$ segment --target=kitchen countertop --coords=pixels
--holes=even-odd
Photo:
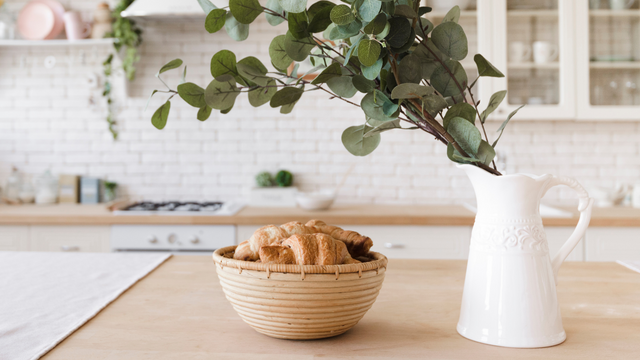
[[[637,303],[640,298],[640,274],[614,263],[565,263],[559,274],[558,293],[567,341],[557,346],[539,349],[510,349],[481,344],[463,338],[456,332],[466,264],[463,260],[390,260],[383,287],[375,304],[356,326],[344,334],[333,338],[311,341],[294,341],[274,339],[258,333],[242,321],[225,298],[217,278],[212,260],[207,256],[175,256],[163,264],[43,357],[47,360],[104,359],[296,359],[338,358],[461,359],[637,359],[640,351],[640,312]]]
[[[264,208],[248,206],[235,215],[231,216],[179,215],[164,216],[160,215],[114,215],[103,205],[86,205],[64,204],[62,205],[0,205],[0,225],[101,225],[124,224],[196,224],[200,225],[217,224],[248,225],[281,224],[291,221],[300,221],[305,222],[311,219],[322,219],[328,223],[350,225],[420,225],[473,226],[475,214],[462,206],[448,205],[338,205],[327,211],[309,211],[297,208]],[[590,226],[607,226],[640,227],[640,209],[624,207],[594,208]],[[566,209],[575,214],[572,218],[543,218],[544,226],[576,226],[579,214],[573,209]]]

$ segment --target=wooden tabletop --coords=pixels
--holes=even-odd
[[[492,359],[638,359],[640,351],[640,274],[614,263],[566,263],[560,271],[558,293],[567,341],[557,346],[539,349],[512,349],[485,345],[468,340],[457,334],[456,329],[462,292],[466,262],[450,260],[390,260],[384,284],[375,304],[360,322],[345,334],[329,339],[306,341],[277,340],[257,333],[240,319],[224,296],[218,281],[211,258],[202,256],[179,256],[171,258],[47,354],[44,359],[84,360],[171,359],[291,359],[299,360],[324,358],[339,359]]]
[[[102,225],[125,224],[167,224],[184,225],[193,224],[204,225],[215,224],[248,225],[282,224],[291,221],[300,221],[305,222],[312,219],[321,219],[328,223],[346,225],[429,225],[452,226],[471,226],[474,222],[475,214],[462,206],[454,205],[384,205],[380,204],[358,205],[337,205],[326,211],[309,211],[294,207],[282,208],[266,208],[247,206],[236,215],[230,216],[185,215],[115,215],[103,205],[64,205],[0,205],[0,225]],[[624,207],[594,208],[590,226],[613,226],[640,227],[640,209]],[[573,213],[574,217],[564,218],[543,218],[544,226],[576,226],[578,218],[576,209],[564,209]]]

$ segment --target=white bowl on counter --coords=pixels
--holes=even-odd
[[[327,189],[313,192],[299,192],[296,196],[296,200],[299,207],[306,210],[325,210],[331,207],[335,199],[336,195],[335,190]]]

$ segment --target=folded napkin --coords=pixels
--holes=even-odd
[[[94,316],[121,294],[168,258],[170,254],[118,253],[0,252],[0,359],[25,360],[39,358]]]
[[[624,261],[618,260],[617,263],[626,267],[630,269],[639,273],[640,273],[640,261]]]

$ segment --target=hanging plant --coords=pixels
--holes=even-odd
[[[122,68],[128,81],[134,80],[135,76],[135,63],[139,61],[139,57],[137,47],[141,44],[142,40],[141,36],[142,32],[132,20],[122,17],[121,12],[127,9],[134,0],[121,0],[112,12],[113,22],[113,31],[105,35],[105,37],[114,38],[114,44],[115,52],[121,56],[122,60]],[[112,63],[115,54],[111,53],[103,62],[105,79],[103,95],[106,99],[108,112],[106,120],[107,121],[109,130],[116,141],[118,134],[113,101],[111,95],[112,87],[111,80],[111,76],[113,72]]]

